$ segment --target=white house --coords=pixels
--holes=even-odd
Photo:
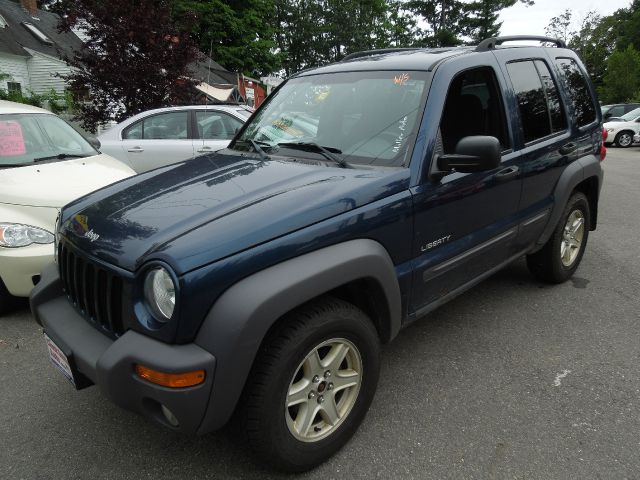
[[[22,0],[18,3],[10,0],[0,0],[0,73],[11,76],[0,81],[0,88],[12,91],[19,90],[24,93],[31,91],[38,94],[46,93],[54,89],[61,94],[65,88],[65,81],[57,75],[64,75],[70,73],[70,67],[64,62],[63,58],[82,48],[82,42],[75,33],[59,33],[57,29],[59,18],[56,14],[36,9],[36,0]]]

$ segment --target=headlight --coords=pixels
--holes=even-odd
[[[615,129],[613,128],[607,128],[607,130],[606,128],[607,132],[612,133],[610,132],[614,132]]]
[[[53,234],[43,229],[27,225],[8,223],[0,223],[0,247],[7,247],[11,248],[28,246],[34,243],[39,244],[48,244],[53,242],[54,238]]]
[[[156,319],[161,322],[166,322],[171,319],[175,306],[175,286],[171,275],[162,267],[156,267],[147,273],[144,283],[144,295],[147,304]]]

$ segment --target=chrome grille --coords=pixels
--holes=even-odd
[[[61,240],[58,246],[58,266],[64,290],[70,302],[92,323],[104,330],[117,336],[123,334],[122,309],[122,299],[123,287],[122,278],[88,260]]]

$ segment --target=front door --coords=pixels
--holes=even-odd
[[[431,179],[413,189],[415,215],[414,272],[411,307],[412,313],[418,317],[455,295],[459,289],[479,279],[514,255],[513,242],[517,235],[517,214],[521,191],[520,156],[513,149],[513,141],[506,119],[501,76],[496,75],[497,66],[493,57],[488,57],[489,65],[468,69],[450,79],[431,167]],[[449,173],[440,178],[436,174],[437,155],[455,152],[456,145],[461,138],[474,135],[493,136],[499,140],[502,147],[502,163],[493,170],[475,173]]]
[[[157,114],[145,118],[128,127],[123,133],[122,147],[132,168],[139,173],[165,165],[189,159],[194,156],[193,141],[189,134],[189,111],[182,110]]]
[[[195,121],[197,137],[194,140],[194,147],[196,155],[214,152],[225,148],[238,130],[242,127],[243,122],[223,112],[212,110],[196,110],[195,115]]]

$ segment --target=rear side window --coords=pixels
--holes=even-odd
[[[183,111],[181,112],[172,112],[155,115],[146,118],[127,128],[123,133],[123,139],[144,139],[165,140],[188,139],[188,112]]]
[[[525,144],[567,129],[566,119],[558,93],[557,87],[553,80],[546,64],[542,60],[524,61],[507,63],[507,69],[517,97]]]
[[[596,107],[593,98],[590,93],[585,75],[575,61],[569,58],[557,58],[556,63],[565,81],[573,107],[576,120],[578,126],[585,126],[597,120]]]
[[[535,65],[542,82],[546,96],[549,110],[552,133],[563,131],[567,129],[567,123],[565,114],[562,107],[557,87],[545,62],[536,59]]]

